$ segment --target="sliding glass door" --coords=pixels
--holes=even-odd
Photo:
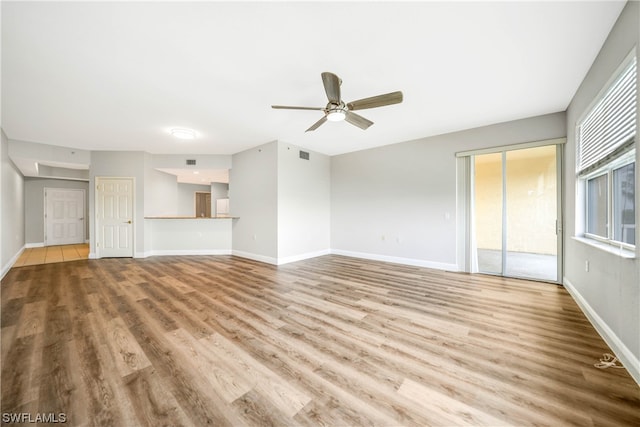
[[[474,181],[473,186],[473,211],[475,238],[475,251],[478,272],[522,278],[558,282],[561,262],[559,255],[561,238],[558,228],[559,184],[559,150],[556,145],[549,145],[473,156]]]

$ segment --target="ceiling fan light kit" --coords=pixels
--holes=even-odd
[[[328,120],[334,122],[343,120],[364,130],[371,126],[373,122],[353,112],[355,110],[359,110],[373,108],[400,103],[403,99],[403,93],[399,91],[353,101],[346,104],[341,100],[340,87],[343,81],[336,75],[329,72],[323,72],[321,75],[326,94],[329,101],[325,107],[306,107],[292,106],[272,105],[272,108],[277,109],[312,110],[324,111],[324,116],[305,131],[312,131],[316,129]]]
[[[346,116],[346,112],[341,109],[335,109],[337,110],[329,111],[327,114],[327,120],[336,122],[344,120]]]

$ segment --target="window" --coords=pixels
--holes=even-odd
[[[578,168],[579,184],[585,186],[585,210],[586,214],[585,237],[632,249],[636,246],[635,204],[636,122],[636,58],[631,56],[623,65],[611,84],[579,123],[577,131],[578,139]]]
[[[633,162],[613,170],[613,221],[614,226],[613,235],[613,240],[629,244],[630,245],[635,245],[635,163]]]
[[[610,241],[614,243],[635,246],[635,149],[606,167],[599,169],[585,178],[586,188],[586,235],[599,240]]]
[[[587,233],[598,236],[606,239],[608,235],[607,229],[608,219],[608,175],[604,174],[587,180],[587,187],[588,191],[587,196]]]

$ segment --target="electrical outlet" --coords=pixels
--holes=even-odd
[[[588,272],[589,272],[590,264],[588,260],[586,260],[585,263],[585,271]]]

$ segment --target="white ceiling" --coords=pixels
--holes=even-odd
[[[2,2],[2,126],[8,138],[89,150],[141,150],[153,153],[232,154],[276,139],[326,154],[333,155],[495,123],[565,110],[623,7],[621,1],[461,2],[177,2]],[[323,115],[318,111],[271,110],[272,104],[324,107],[327,101],[319,75],[326,70],[341,76],[343,100],[348,101],[398,90],[404,93],[404,103],[359,112],[376,123],[365,131],[343,122],[325,124],[313,133],[304,131]],[[167,134],[172,127],[192,127],[199,135],[194,141],[180,141]]]

